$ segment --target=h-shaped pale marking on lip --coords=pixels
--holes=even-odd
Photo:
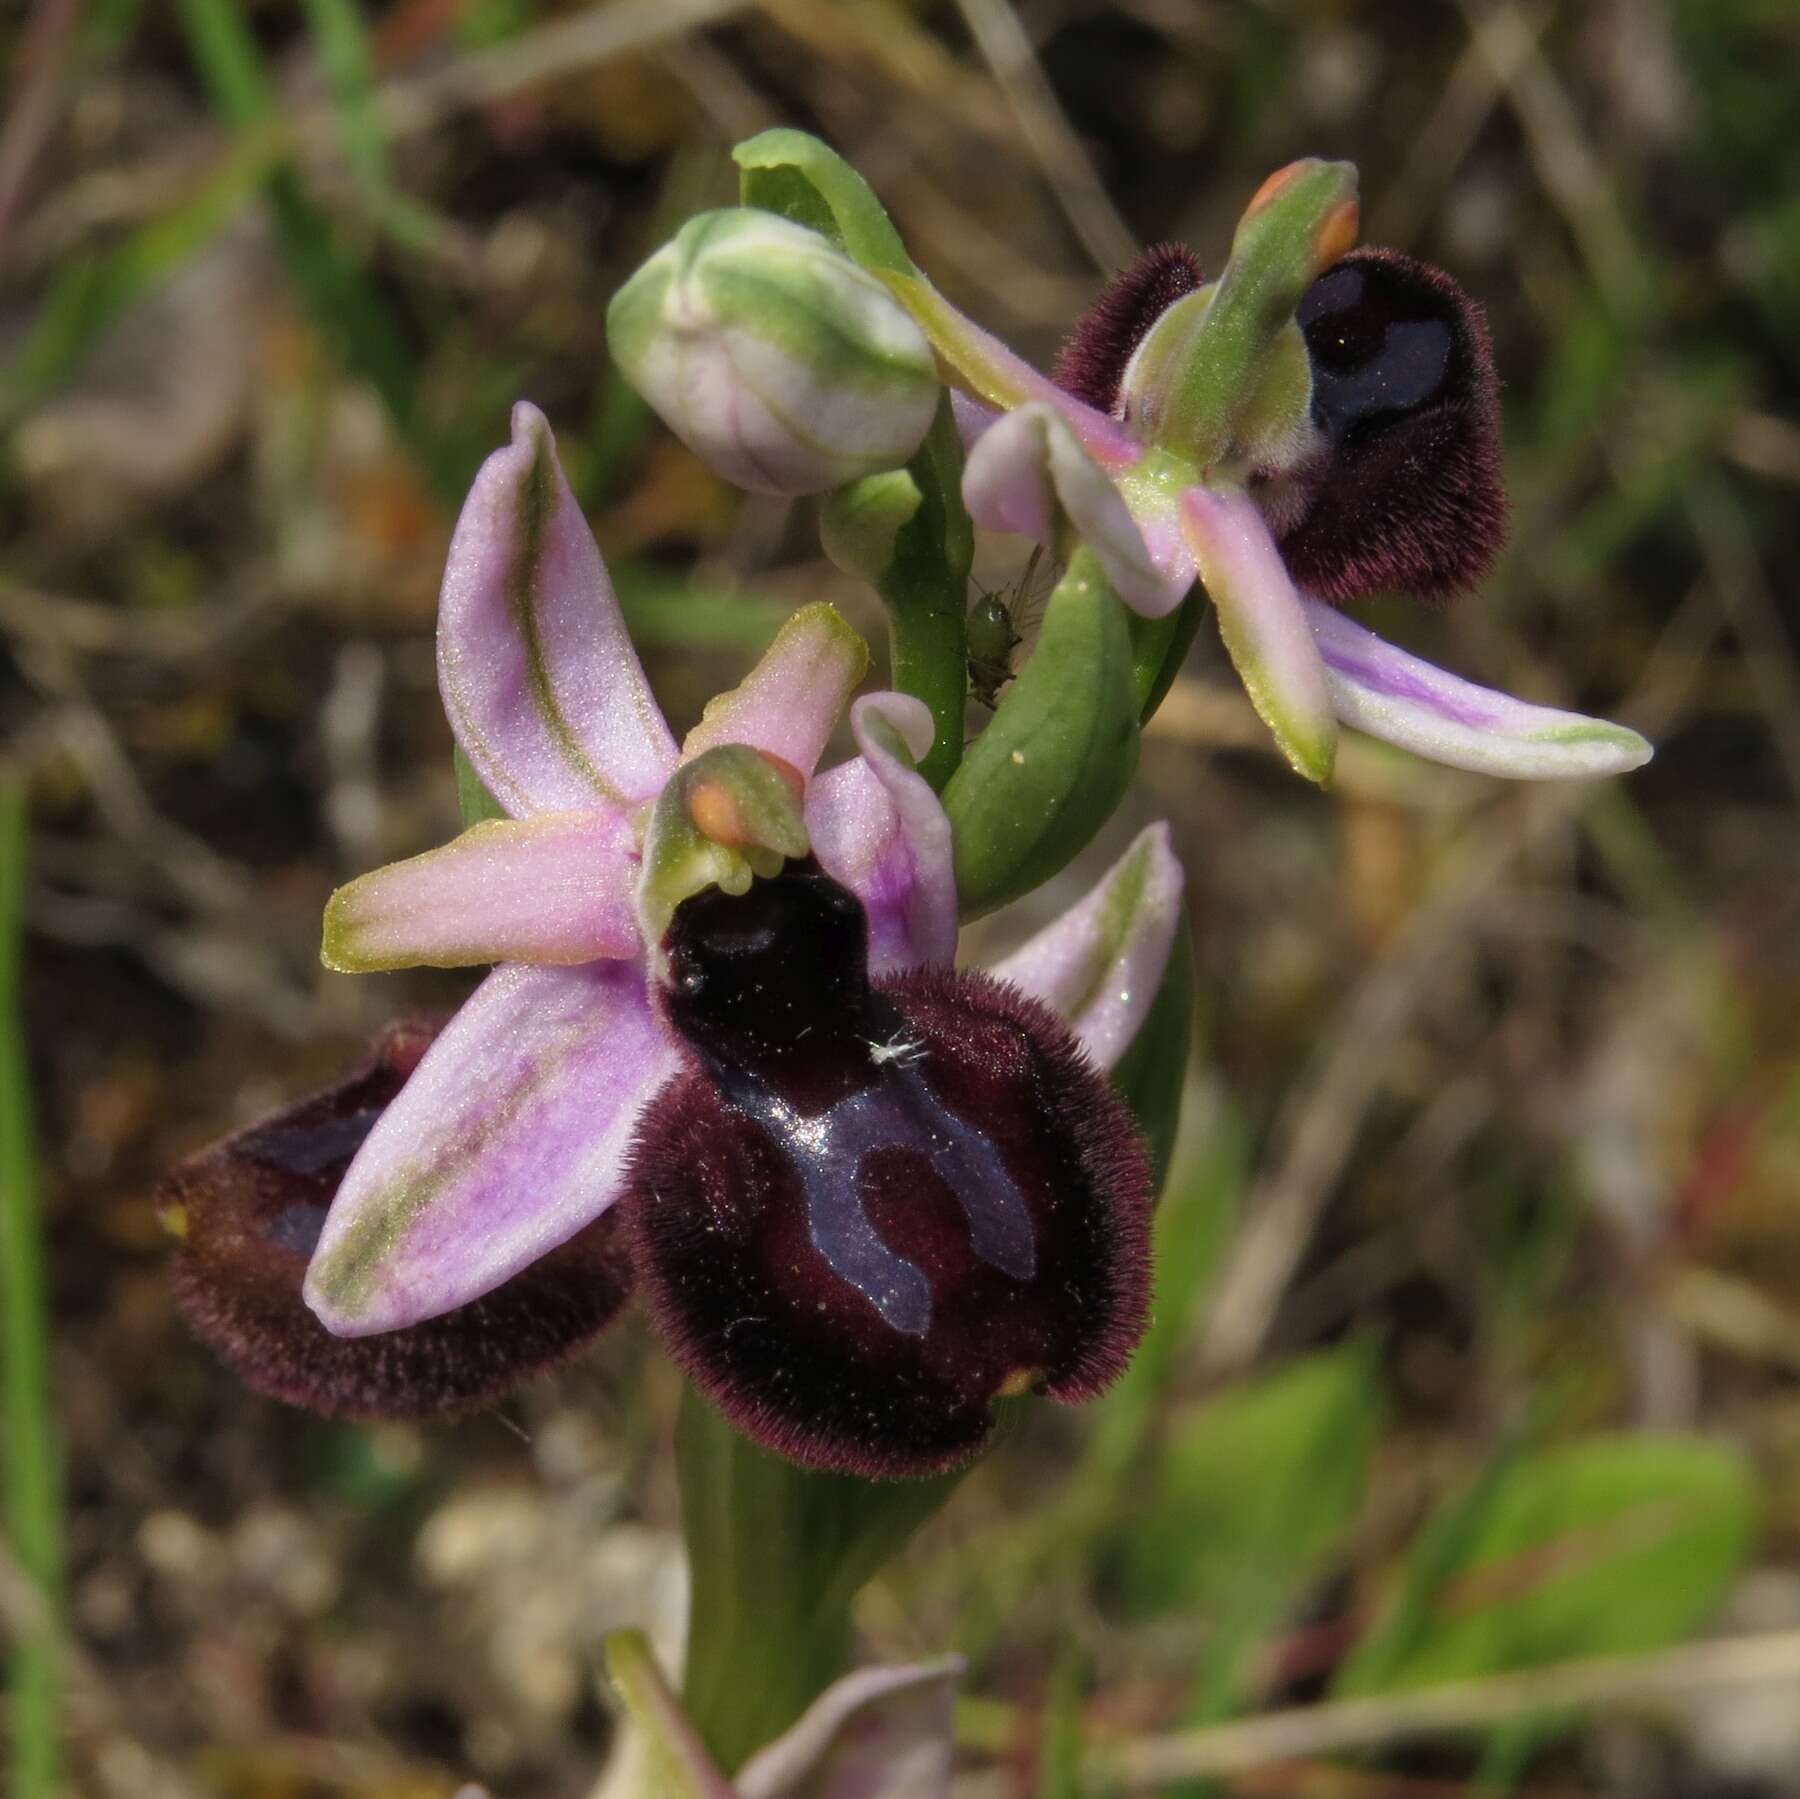
[[[898,1148],[918,1154],[955,1196],[969,1224],[972,1248],[983,1261],[1021,1283],[1032,1278],[1037,1268],[1035,1231],[1023,1196],[990,1140],[944,1105],[905,1060],[908,1045],[885,1056],[884,1083],[850,1095],[809,1119],[770,1094],[757,1109],[794,1149],[807,1205],[809,1238],[835,1274],[857,1289],[890,1327],[908,1336],[923,1336],[931,1326],[932,1288],[922,1269],[884,1244],[868,1219],[856,1188],[865,1157],[880,1149]],[[984,1204],[970,1204],[973,1193],[981,1193]],[[896,1131],[895,1109],[904,1123]]]

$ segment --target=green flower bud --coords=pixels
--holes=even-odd
[[[617,293],[607,315],[611,350],[620,367],[675,433],[722,477],[753,491],[790,495],[818,492],[905,464],[930,427],[940,391],[934,360],[924,336],[885,287],[814,232],[757,208],[709,212],[693,219]]]

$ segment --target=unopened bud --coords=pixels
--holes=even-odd
[[[940,392],[933,355],[923,335],[885,287],[814,232],[759,209],[730,209],[697,216],[618,292],[608,312],[609,340],[617,363],[674,432],[721,476],[752,491],[789,495],[818,492],[905,464],[930,428]]]

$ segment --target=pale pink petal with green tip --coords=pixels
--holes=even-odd
[[[986,430],[969,454],[964,470],[963,497],[973,520],[987,528],[1018,533],[1065,555],[1071,546],[1059,541],[1061,520],[1094,553],[1123,602],[1142,615],[1159,618],[1178,606],[1192,582],[1191,562],[1180,544],[1171,567],[1159,567],[1117,487],[1083,448],[1065,420],[1051,407],[1033,402],[1006,415]]]
[[[992,974],[1015,985],[1057,1012],[1101,1069],[1110,1069],[1138,1034],[1161,982],[1182,916],[1183,871],[1170,846],[1167,824],[1147,826],[1088,894],[1070,910],[989,970]]]
[[[950,823],[935,793],[913,765],[931,746],[935,729],[927,706],[912,697],[886,691],[857,700],[850,716],[860,755],[819,777],[808,792],[805,817],[815,853],[822,867],[861,899],[868,919],[870,969],[874,975],[927,963],[947,967],[954,959],[958,925]]]
[[[955,1756],[953,1708],[956,1687],[966,1667],[960,1657],[948,1656],[915,1665],[864,1669],[839,1679],[779,1738],[752,1756],[733,1782],[739,1799],[949,1799]]]
[[[1307,601],[1304,608],[1323,658],[1332,702],[1342,723],[1439,763],[1489,775],[1517,779],[1590,779],[1622,774],[1645,764],[1653,754],[1652,745],[1630,728],[1570,712],[1536,705],[1462,679],[1391,644],[1322,602]]]
[[[615,1748],[614,1762],[595,1799],[739,1799],[739,1795],[714,1762],[694,1723],[671,1688],[643,1631],[633,1629],[610,1632],[603,1642],[607,1670],[634,1727]]]
[[[512,444],[487,458],[464,505],[449,549],[439,608],[437,647],[440,693],[456,739],[489,791],[513,817],[635,803],[659,790],[675,760],[674,744],[633,649],[606,570],[557,460],[549,426],[538,409],[522,402],[512,412]]]
[[[780,757],[805,775],[811,773],[868,664],[867,645],[830,605],[816,604],[802,608],[786,621],[763,657],[739,686],[707,703],[700,723],[689,733],[681,749],[684,762],[723,744],[742,744]]]
[[[1114,473],[1136,464],[1143,450],[1118,421],[1072,396],[948,302],[939,291],[921,276],[884,269],[876,271],[909,311],[940,357],[980,401],[1004,411],[1037,401],[1051,406],[1071,427],[1084,448],[1105,468]]]
[[[1336,760],[1337,726],[1320,651],[1300,600],[1260,510],[1242,491],[1193,488],[1183,492],[1178,503],[1180,521],[1199,573],[1217,613],[1222,638],[1255,709],[1296,771],[1321,785],[1329,781]]]
[[[601,961],[570,969],[505,965],[490,974],[450,1021],[360,1149],[335,1196],[306,1278],[304,1297],[326,1328],[341,1336],[358,1336],[402,1328],[474,1301],[575,1234],[614,1203],[624,1183],[631,1140],[642,1107],[678,1066],[678,1052],[651,1007],[640,963]]]
[[[641,951],[632,899],[637,875],[636,845],[627,814],[614,812],[543,813],[526,820],[494,820],[478,823],[441,848],[371,872],[337,890],[326,907],[322,958],[327,966],[343,972],[368,972],[416,966],[456,967],[510,961],[570,965],[607,957],[633,957]]]

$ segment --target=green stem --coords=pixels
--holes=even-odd
[[[689,1389],[684,1396],[675,1442],[691,1583],[684,1704],[719,1764],[731,1771],[792,1723],[819,1692],[845,1671],[851,1643],[851,1605],[857,1592],[943,1502],[960,1479],[960,1472],[921,1481],[874,1482],[805,1470],[769,1454],[739,1436],[711,1406]]]
[[[967,686],[966,619],[974,534],[960,495],[962,455],[947,394],[929,434],[908,468],[921,494],[917,512],[895,536],[893,557],[878,587],[889,617],[893,686],[922,700],[932,712],[936,735],[919,771],[940,793],[961,761]]]
[[[49,1799],[57,1788],[61,1557],[60,1481],[49,1381],[46,1286],[20,988],[27,813],[25,790],[18,778],[0,775],[0,1363],[4,1364],[5,1522],[17,1564],[35,1588],[39,1615],[21,1628],[11,1663],[12,1780],[7,1789],[19,1799]]]
[[[1179,607],[1160,619],[1148,619],[1134,614],[1129,621],[1135,682],[1138,696],[1140,725],[1148,725],[1180,671],[1210,602],[1204,587],[1196,581]]]
[[[956,885],[965,921],[985,914],[1041,885],[1066,866],[1113,813],[1128,787],[1137,764],[1139,698],[1126,610],[1090,549],[1077,548],[1046,609],[1036,649],[1004,693],[990,723],[974,741],[943,798],[953,828]]]

